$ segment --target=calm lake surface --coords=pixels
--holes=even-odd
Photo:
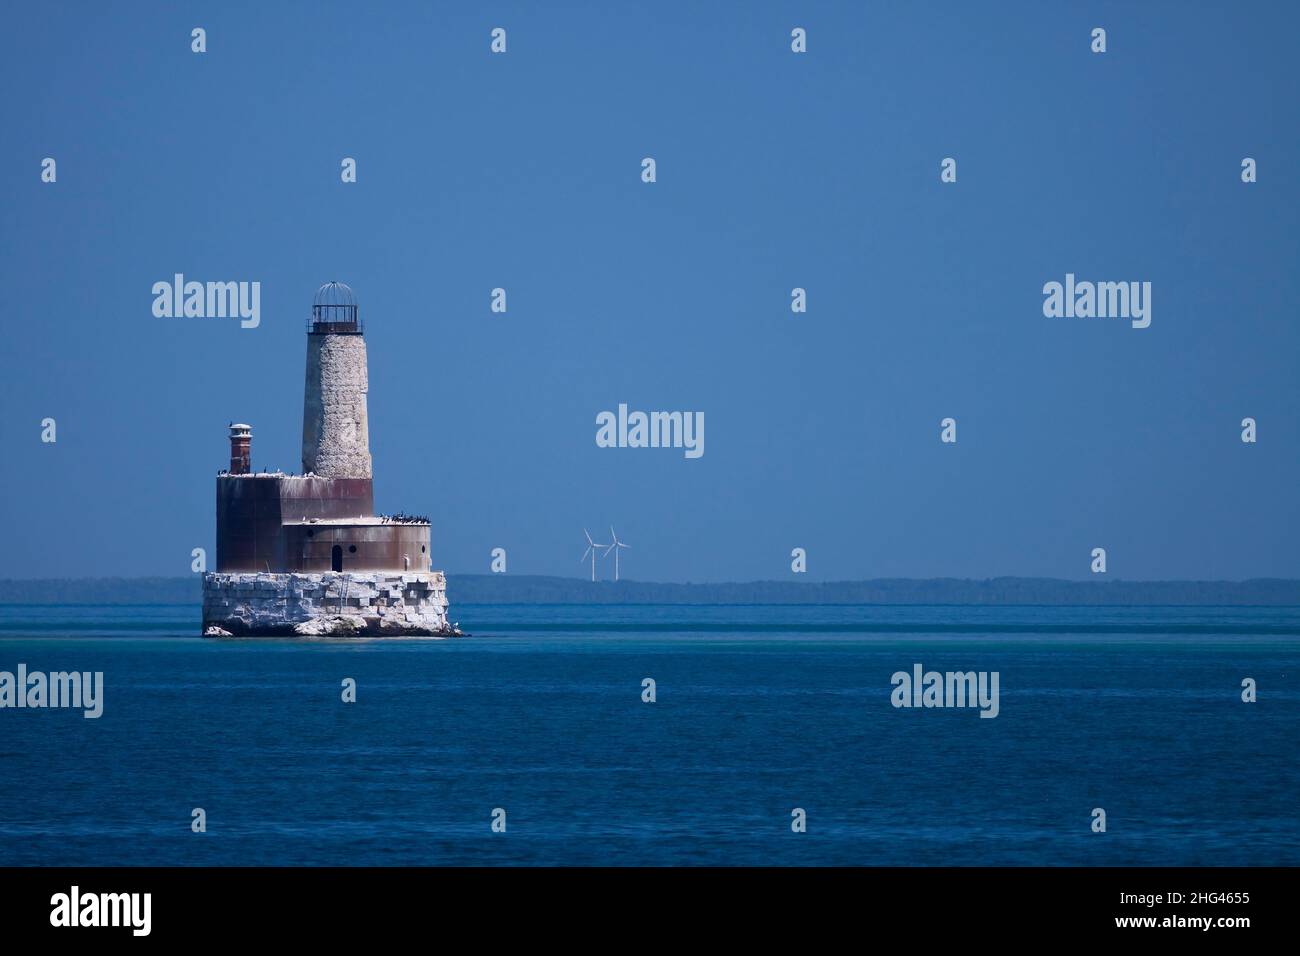
[[[424,864],[1247,865],[1300,863],[1300,608],[455,606],[452,615],[473,637],[442,641],[200,640],[198,607],[48,607],[0,605],[0,671],[103,671],[104,715],[91,721],[78,710],[0,708],[0,864],[117,865]],[[999,672],[999,716],[982,720],[976,708],[894,708],[890,675],[919,663],[927,670]],[[1243,678],[1258,682],[1258,703],[1241,701]],[[191,833],[192,809],[206,811],[207,833]],[[807,833],[791,832],[792,809],[806,810]],[[506,810],[507,832],[491,832],[493,808]],[[1106,811],[1107,833],[1090,832],[1096,807]],[[356,680],[357,702],[341,701],[343,679]],[[642,679],[655,680],[657,701],[642,702]]]

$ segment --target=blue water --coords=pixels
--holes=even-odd
[[[104,716],[86,721],[78,710],[0,710],[0,864],[903,864],[1300,864],[1300,608],[613,607],[457,606],[453,615],[473,637],[446,641],[207,641],[197,638],[197,607],[0,607],[0,669],[104,671]],[[890,705],[890,676],[919,662],[927,669],[1000,672],[1000,716],[982,720],[975,709],[896,709]],[[1243,677],[1258,681],[1258,703],[1240,701]],[[1092,808],[1106,809],[1107,833],[1090,832]],[[807,810],[807,833],[790,832],[794,807]],[[357,680],[357,703],[341,702],[341,681]],[[207,811],[207,833],[189,829],[195,806]],[[506,809],[507,833],[491,833],[491,812]],[[644,677],[657,681],[657,702],[640,700]]]

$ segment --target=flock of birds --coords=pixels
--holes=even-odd
[[[415,515],[407,515],[403,513],[399,513],[392,515],[383,515],[379,516],[382,524],[431,524],[430,520],[427,516]]]

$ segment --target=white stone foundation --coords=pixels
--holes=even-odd
[[[203,636],[459,636],[461,632],[447,622],[446,580],[442,572],[225,573],[208,571],[203,578]]]

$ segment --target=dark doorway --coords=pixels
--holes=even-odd
[[[332,549],[332,570],[335,572],[341,572],[343,568],[342,557],[342,549],[340,545],[334,545]]]

